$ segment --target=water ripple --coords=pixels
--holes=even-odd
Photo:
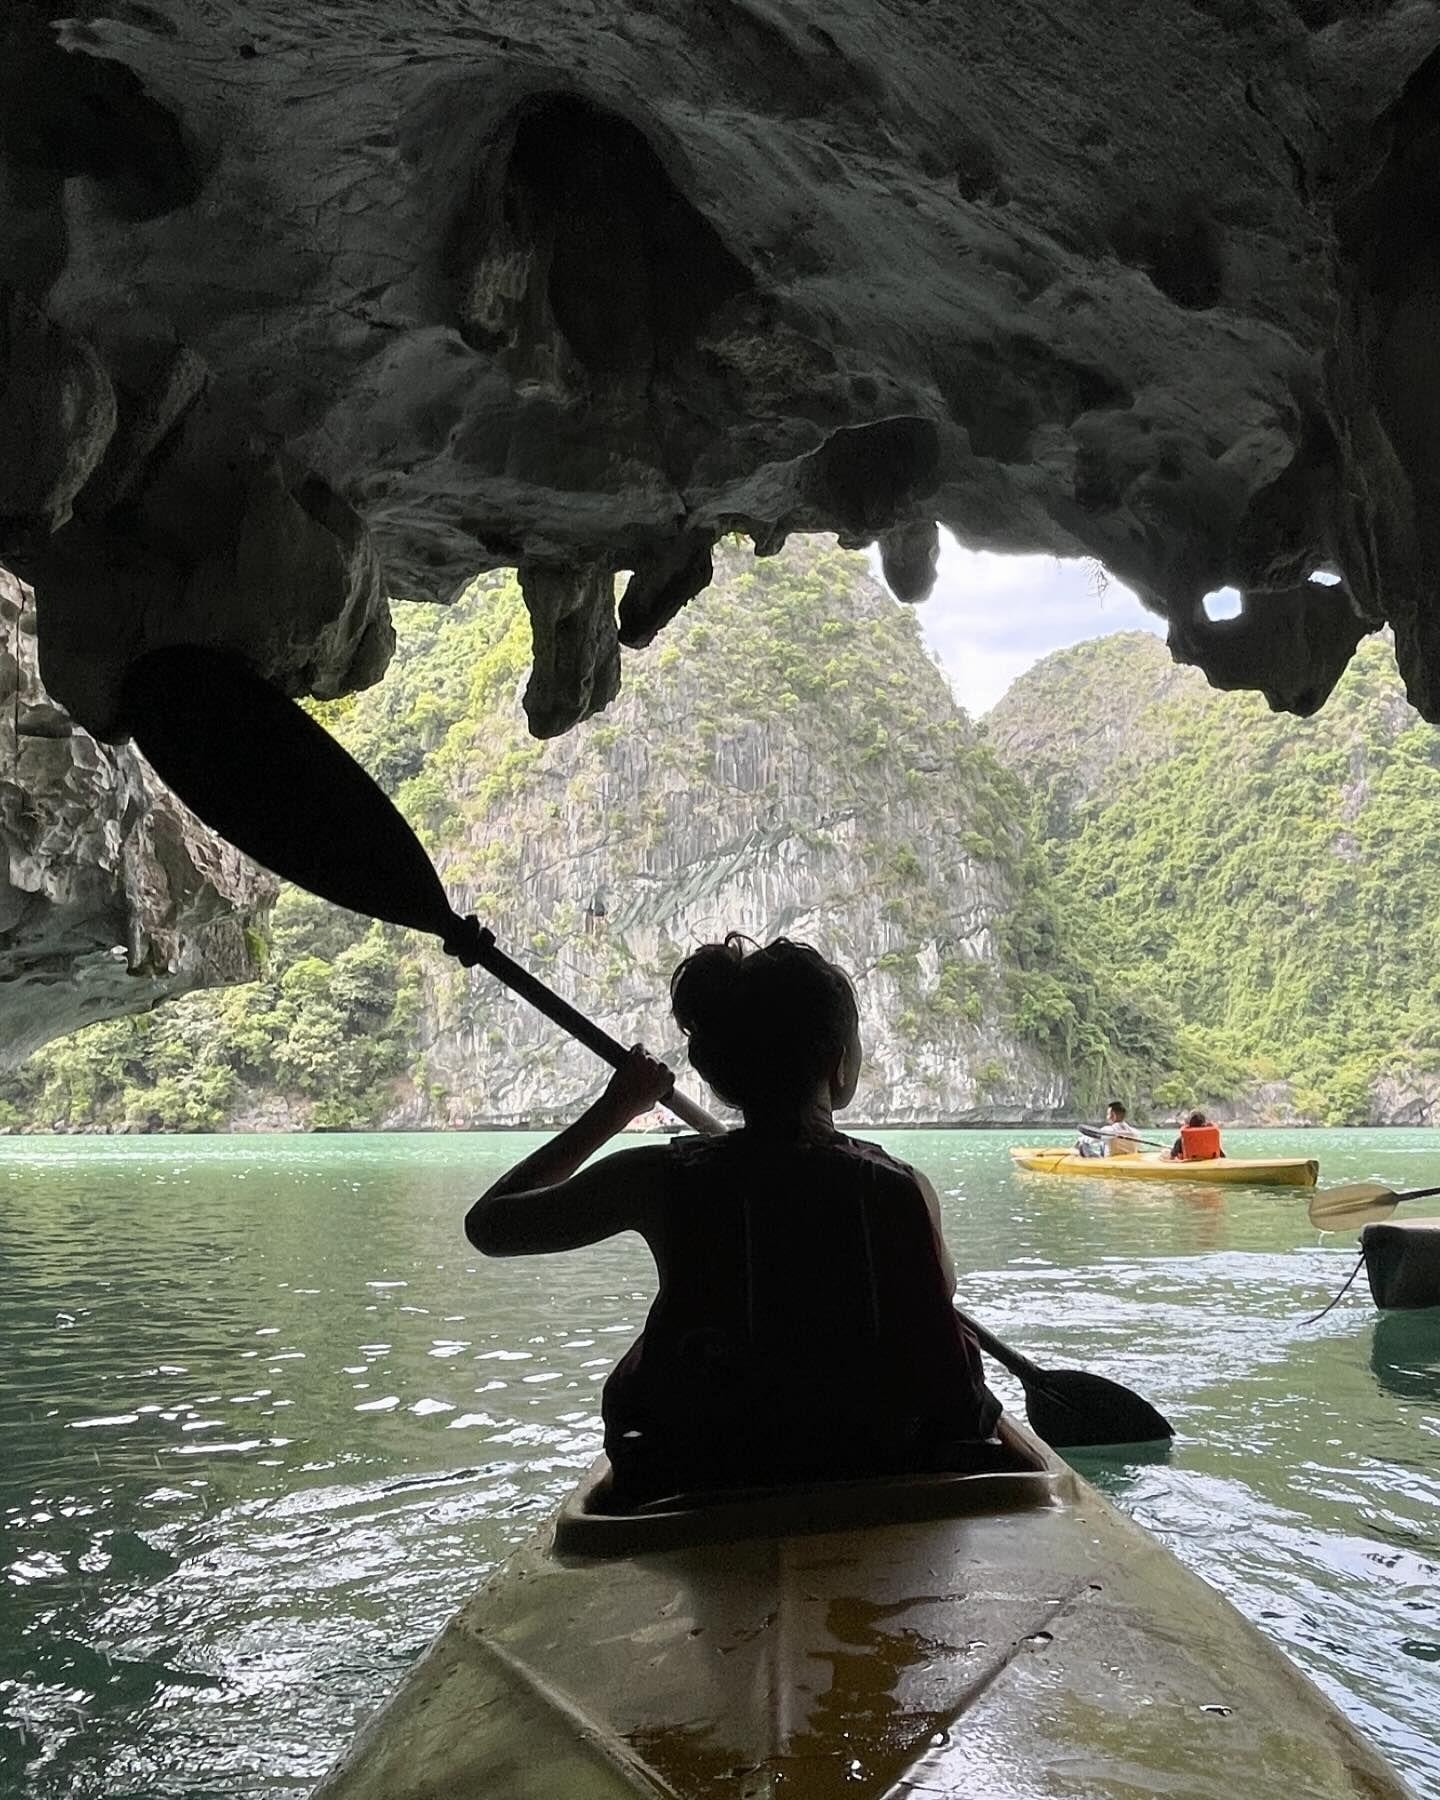
[[[563,1258],[483,1264],[458,1231],[465,1205],[527,1141],[465,1137],[4,1141],[0,1165],[11,1202],[0,1222],[7,1305],[0,1319],[0,1791],[42,1800],[197,1800],[221,1792],[300,1797],[457,1604],[570,1487],[599,1444],[599,1383],[643,1318],[651,1280],[642,1250],[628,1239]],[[1362,1291],[1308,1327],[1353,1264],[1353,1247],[1309,1231],[1300,1199],[1280,1193],[1169,1193],[1013,1176],[1003,1133],[898,1136],[894,1147],[936,1176],[967,1303],[1041,1363],[1096,1369],[1133,1384],[1160,1403],[1182,1430],[1172,1454],[1087,1455],[1084,1471],[1271,1633],[1425,1791],[1440,1792],[1440,1330],[1375,1315]],[[1328,1178],[1419,1179],[1440,1166],[1440,1133],[1316,1134]]]

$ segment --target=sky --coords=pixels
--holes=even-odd
[[[962,706],[976,718],[989,709],[1018,675],[1051,650],[1117,631],[1145,629],[1164,637],[1165,622],[1145,610],[1131,591],[1112,578],[1102,578],[1095,563],[1044,556],[1011,556],[967,549],[942,528],[938,577],[931,597],[915,609],[926,643],[941,661]]]

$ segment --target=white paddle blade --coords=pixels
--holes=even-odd
[[[1399,1202],[1394,1191],[1379,1183],[1354,1183],[1315,1194],[1309,1202],[1308,1213],[1311,1224],[1323,1230],[1335,1230],[1388,1218]]]

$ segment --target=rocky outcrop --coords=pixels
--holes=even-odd
[[[684,1049],[664,999],[669,974],[684,951],[734,928],[762,943],[782,933],[819,944],[856,978],[865,1066],[849,1123],[969,1122],[1065,1116],[1073,1080],[1035,1047],[1021,1042],[999,1002],[1004,969],[995,931],[1016,898],[1011,885],[990,860],[950,847],[927,879],[939,923],[920,932],[900,908],[873,839],[878,812],[824,809],[825,774],[777,728],[754,727],[740,737],[718,778],[714,804],[698,809],[682,780],[655,785],[656,767],[645,751],[608,758],[605,786],[645,793],[666,820],[638,860],[629,855],[623,830],[595,831],[565,804],[548,826],[525,809],[505,825],[526,843],[522,898],[505,908],[504,937],[622,1042],[643,1041],[684,1069]],[[565,1118],[600,1091],[609,1072],[584,1050],[480,974],[467,979],[432,969],[420,1031],[424,1079],[405,1085],[386,1124],[514,1124]],[[894,842],[919,841],[937,824],[924,801],[881,793],[875,795]],[[752,821],[753,799],[783,767],[788,792],[761,826]],[[971,1016],[946,1000],[955,986],[984,997]],[[681,1080],[706,1105],[727,1114],[693,1073]],[[552,797],[563,789],[554,765],[537,773],[537,783]],[[591,895],[589,921],[576,893]]]
[[[275,884],[191,817],[152,776],[134,750],[106,746],[78,729],[52,701],[38,678],[33,600],[21,583],[0,569],[0,1006],[0,1066],[12,1067],[46,1040],[97,1020],[145,1010],[161,1000],[199,987],[249,980],[257,973],[258,926],[274,898]]]
[[[1177,1067],[1156,1074],[1155,1088],[1171,1107],[1202,1104],[1227,1123],[1416,1124],[1431,1118],[1440,1088],[1436,927],[1427,899],[1440,864],[1440,734],[1417,718],[1397,679],[1393,642],[1380,635],[1365,642],[1325,711],[1308,721],[1273,717],[1255,699],[1207,692],[1194,671],[1175,668],[1149,633],[1121,633],[1050,654],[1018,680],[985,721],[996,753],[1038,794],[1055,876],[1079,907],[1097,959],[1168,1011],[1179,1026]]]
[[[666,1004],[668,978],[684,953],[733,929],[763,942],[783,933],[821,946],[856,978],[866,1062],[852,1122],[1043,1118],[1066,1109],[1075,1077],[1018,1030],[1008,992],[1007,923],[1028,898],[1020,794],[980,745],[906,615],[853,558],[812,542],[756,569],[743,549],[720,546],[716,584],[659,662],[643,666],[607,716],[545,746],[528,745],[509,719],[514,691],[499,687],[491,709],[467,711],[459,732],[429,759],[437,865],[457,907],[481,914],[507,948],[625,1043],[643,1040],[683,1066],[683,1044]],[[609,1071],[488,976],[425,957],[415,1074],[400,1090],[387,1124],[507,1124],[566,1117],[603,1085]],[[440,658],[405,669],[407,690],[441,693],[447,687]]]
[[[1017,678],[985,717],[983,731],[1002,761],[1019,775],[1043,803],[1047,830],[1056,837],[1068,836],[1078,810],[1097,793],[1112,792],[1173,752],[1175,711],[1167,703],[1187,697],[1198,700],[1205,692],[1196,672],[1175,665],[1155,636],[1139,631],[1118,633],[1050,653]]]
[[[1369,1123],[1416,1127],[1433,1127],[1440,1118],[1440,1078],[1433,1073],[1405,1071],[1384,1073],[1371,1089],[1371,1111]]]
[[[1433,318],[1440,290],[1440,8],[1431,0],[1162,0],[1134,5],[745,0],[495,0],[481,11],[453,0],[24,1],[0,20],[0,231],[9,293],[0,307],[0,552],[38,588],[46,679],[93,732],[123,734],[118,678],[141,651],[176,640],[238,646],[292,691],[331,693],[374,679],[389,651],[383,594],[449,597],[480,568],[518,565],[535,623],[532,728],[557,733],[613,696],[620,641],[642,644],[704,584],[716,535],[739,528],[765,553],[803,529],[879,544],[896,593],[919,599],[932,574],[936,520],[976,546],[1097,556],[1169,619],[1175,654],[1301,713],[1321,704],[1363,632],[1389,620],[1414,704],[1440,718],[1440,462],[1433,423],[1440,386]],[[1238,619],[1210,622],[1201,597],[1227,583],[1246,595]],[[608,577],[633,570],[617,624]]]

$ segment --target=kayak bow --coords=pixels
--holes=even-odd
[[[607,1479],[602,1461],[552,1523],[512,1557],[456,1617],[314,1797],[318,1800],[625,1800],[867,1800],[918,1794],[1005,1800],[1132,1800],[1136,1794],[1185,1794],[1186,1800],[1401,1799],[1406,1788],[1323,1695],[1222,1598],[1008,1418],[988,1471],[706,1497],[617,1517],[593,1510]]]

